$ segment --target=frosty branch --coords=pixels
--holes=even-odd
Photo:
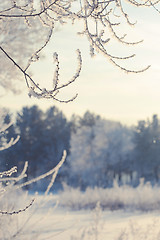
[[[126,41],[127,34],[123,32],[123,24],[124,20],[130,27],[136,25],[130,19],[129,15],[125,9],[126,6],[124,2],[120,0],[109,0],[105,1],[101,0],[79,0],[76,4],[76,8],[71,0],[63,1],[65,0],[50,0],[46,1],[42,0],[37,1],[21,0],[23,1],[13,0],[15,1],[8,0],[0,4],[1,37],[4,34],[12,34],[6,31],[6,27],[20,21],[20,25],[23,29],[25,27],[35,32],[35,23],[40,23],[41,27],[37,32],[36,39],[38,36],[40,31],[46,29],[49,33],[41,47],[32,54],[28,61],[28,65],[24,68],[10,52],[5,45],[6,39],[0,40],[0,52],[3,52],[7,57],[20,71],[24,76],[27,86],[29,89],[29,96],[41,98],[53,99],[60,102],[69,102],[74,100],[77,95],[68,100],[61,100],[56,96],[62,88],[66,87],[78,78],[81,70],[82,61],[80,51],[78,51],[79,66],[77,71],[73,78],[67,83],[63,85],[59,85],[59,66],[58,55],[54,54],[56,65],[56,73],[55,73],[53,89],[49,90],[39,86],[29,74],[27,71],[32,63],[39,60],[41,51],[46,47],[52,37],[54,28],[56,24],[64,24],[71,20],[74,24],[77,21],[82,22],[84,26],[82,31],[77,30],[78,34],[82,35],[86,35],[90,44],[90,53],[92,57],[99,52],[103,54],[113,65],[128,73],[132,72],[137,73],[147,70],[150,66],[147,66],[141,69],[135,70],[123,67],[123,61],[135,57],[135,54],[132,54],[124,56],[118,56],[110,53],[108,43],[114,38],[122,44],[129,45],[133,45],[138,44],[143,41]],[[160,0],[154,1],[149,0],[143,1],[127,0],[127,4],[130,4],[136,7],[152,7],[159,12],[158,5]],[[31,48],[31,45],[26,44],[25,48]],[[36,42],[37,40],[33,38],[32,42]],[[13,38],[17,38],[12,32]],[[4,81],[0,84],[5,86]],[[19,54],[18,57],[24,57]],[[17,28],[17,31],[22,30]],[[18,35],[21,36],[22,32]]]
[[[29,94],[27,94],[31,97],[32,96],[39,98],[42,98],[53,99],[59,102],[63,102],[67,103],[74,100],[77,96],[77,94],[72,98],[68,100],[65,100],[63,101],[57,98],[56,97],[59,92],[59,90],[66,87],[72,83],[79,77],[82,66],[82,61],[81,54],[79,50],[77,50],[78,58],[78,68],[75,74],[72,79],[68,82],[64,84],[59,86],[59,65],[58,54],[56,53],[53,55],[56,65],[55,75],[53,80],[53,84],[54,86],[52,90],[48,90],[45,88],[41,88],[38,83],[36,83],[30,75],[26,72],[30,64],[30,63],[28,65],[24,71],[21,66],[15,62],[15,61],[0,45],[0,49],[13,64],[23,73],[27,86],[29,90]],[[31,62],[33,58],[33,56],[32,56],[30,61],[29,62]],[[36,54],[34,55],[37,55],[37,51]]]
[[[15,138],[11,138],[9,142],[4,141],[4,143],[2,140],[1,138],[2,143],[0,145],[0,151],[5,150],[9,148],[17,143],[20,137],[19,135],[14,139]],[[1,134],[2,136],[8,128],[13,124],[11,123],[7,124],[3,124],[3,126],[0,126],[0,135],[2,138]],[[0,177],[2,177],[4,173],[5,176],[7,173],[10,173],[10,170],[9,172],[7,171],[5,175],[5,171],[2,175],[2,173],[0,173]]]

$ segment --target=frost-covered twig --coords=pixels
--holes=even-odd
[[[20,136],[18,136],[14,139],[15,138],[11,138],[9,142],[4,144],[4,146],[3,144],[1,148],[0,146],[0,151],[5,150],[16,144],[19,140],[20,138]]]
[[[10,212],[6,211],[1,211],[0,209],[0,214],[5,215],[13,215],[18,214],[24,212],[33,205],[33,204],[35,200],[36,199],[32,199],[32,200],[29,205],[28,204],[25,208],[17,210],[17,211]]]
[[[17,167],[16,166],[12,167],[10,170],[6,171],[0,172],[0,178],[5,177],[3,176],[7,176],[10,177],[12,174],[17,172]]]
[[[82,65],[82,61],[81,54],[80,50],[77,50],[78,58],[78,67],[76,73],[70,81],[60,86],[58,85],[59,83],[59,73],[58,75],[59,69],[59,65],[58,54],[56,53],[55,52],[54,57],[56,64],[56,68],[54,80],[54,86],[52,90],[48,90],[45,88],[41,88],[38,83],[36,83],[30,75],[26,72],[28,68],[29,64],[25,70],[22,69],[19,64],[17,64],[13,58],[0,46],[0,50],[6,55],[6,57],[10,59],[11,61],[22,73],[23,74],[26,81],[27,86],[29,90],[29,92],[28,94],[30,98],[32,96],[40,99],[41,98],[51,99],[55,100],[59,102],[63,102],[67,103],[72,101],[77,97],[77,93],[75,96],[68,100],[61,100],[57,98],[56,97],[59,92],[61,89],[66,87],[75,81],[79,76],[81,71]]]
[[[22,188],[38,181],[40,181],[40,180],[45,178],[55,173],[57,174],[60,168],[64,162],[66,158],[67,154],[66,155],[66,150],[64,150],[63,153],[62,160],[61,158],[60,162],[56,165],[57,166],[47,172],[41,175],[30,180],[25,182],[26,183],[19,184],[17,187],[16,185],[16,189]]]
[[[3,114],[4,114],[2,110],[0,112],[0,135],[1,137],[4,136],[7,131],[13,124],[12,120],[10,123],[7,124],[3,122],[5,121],[1,118],[3,118]],[[16,138],[12,138],[8,141],[10,142],[3,141],[5,142],[1,141],[0,146],[0,151],[5,150],[16,144],[19,140],[20,137],[19,134]],[[4,138],[5,140],[5,137]]]

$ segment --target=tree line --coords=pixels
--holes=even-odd
[[[17,112],[15,118],[15,124],[10,126],[5,136],[6,142],[20,134],[20,138],[15,146],[0,152],[0,157],[1,169],[6,170],[16,165],[20,171],[23,167],[26,160],[29,164],[27,176],[28,179],[35,177],[45,172],[54,167],[58,163],[62,156],[64,148],[67,152],[67,158],[63,166],[60,171],[55,183],[57,188],[61,187],[63,181],[74,187],[80,187],[82,190],[89,186],[93,187],[97,186],[102,187],[111,187],[115,179],[121,184],[125,183],[136,186],[141,178],[154,184],[159,183],[160,177],[160,121],[157,115],[153,115],[152,119],[140,121],[135,126],[129,127],[117,122],[104,119],[97,115],[88,111],[82,116],[74,115],[68,120],[62,112],[55,106],[43,111],[35,105],[31,107],[23,107],[21,111]],[[43,191],[46,188],[47,180],[40,182],[30,188]],[[11,120],[12,116],[9,112],[5,117],[4,121],[7,125]],[[2,135],[0,141],[5,140]]]

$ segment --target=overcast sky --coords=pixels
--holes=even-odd
[[[38,104],[40,108],[46,109],[55,104],[59,109],[63,110],[64,114],[69,117],[73,114],[78,114],[82,115],[86,110],[99,114],[108,119],[120,121],[126,125],[136,124],[138,120],[151,118],[153,114],[160,114],[160,14],[151,9],[146,10],[142,9],[132,8],[130,11],[131,19],[137,20],[136,26],[130,30],[124,28],[120,31],[127,31],[131,40],[139,40],[144,39],[144,42],[136,46],[125,46],[113,41],[109,46],[110,52],[121,56],[132,53],[136,53],[134,60],[120,63],[130,69],[140,69],[151,64],[150,69],[143,73],[135,74],[126,74],[111,64],[106,57],[99,53],[96,57],[91,58],[89,54],[89,45],[87,39],[76,35],[77,25],[73,26],[68,26],[57,28],[52,40],[46,51],[47,57],[42,61],[33,65],[32,70],[35,80],[40,82],[44,85],[49,86],[49,82],[52,82],[54,66],[52,58],[52,54],[55,50],[59,53],[60,69],[60,81],[69,81],[76,70],[77,58],[75,50],[79,47],[82,51],[83,65],[81,74],[78,80],[65,90],[60,93],[60,99],[67,99],[78,93],[78,98],[73,102],[66,104],[60,104],[53,101],[38,100],[28,97],[27,92],[27,88],[20,96],[15,96],[9,94],[0,99],[2,106],[6,106],[13,110],[19,110],[22,106]]]

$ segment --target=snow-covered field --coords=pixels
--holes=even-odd
[[[81,239],[90,240],[123,240],[121,239],[130,240],[158,240],[160,236],[158,235],[160,230],[159,226],[160,224],[160,218],[158,212],[151,213],[129,212],[125,212],[122,210],[113,212],[107,211],[102,212],[101,218],[96,220],[92,211],[74,211],[68,212],[63,209],[57,209],[52,212],[51,210],[49,214],[44,213],[46,211],[41,211],[33,215],[26,224],[23,228],[22,232],[18,234],[16,239],[25,239],[32,240],[30,239],[45,240],[49,239],[60,240],[83,240]],[[25,221],[23,220],[28,218],[27,213],[25,213],[26,216],[19,215],[19,223]]]
[[[99,221],[96,227],[96,222],[93,217],[93,213],[89,212],[82,211],[76,212],[70,212],[67,214],[62,211],[56,211],[48,220],[50,227],[47,234],[42,232],[38,239],[43,239],[72,240],[70,239],[80,240],[85,239],[100,240],[109,239],[107,240],[129,239],[127,240],[134,239],[138,240],[147,239],[154,240],[160,238],[154,238],[153,234],[159,233],[159,223],[160,225],[158,213],[147,214],[133,213],[129,213],[121,211],[111,212],[103,212],[102,217]],[[52,221],[56,224],[51,225]]]
[[[0,239],[3,240],[7,239],[26,240],[48,240],[46,239],[55,240],[160,240],[160,210],[147,212],[138,211],[120,210],[112,211],[108,210],[102,211],[100,206],[98,203],[95,209],[73,211],[59,205],[55,196],[47,196],[46,199],[42,196],[31,196],[31,198],[27,195],[23,195],[14,199],[15,204],[8,211],[14,210],[18,208],[21,208],[26,205],[29,201],[35,197],[35,203],[27,210],[17,215],[7,216],[3,215],[0,219]],[[7,207],[4,203],[4,208]]]

